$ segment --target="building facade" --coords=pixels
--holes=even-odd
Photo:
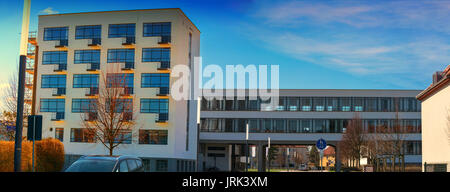
[[[416,90],[301,90],[281,89],[279,93],[279,105],[272,109],[261,108],[261,100],[250,100],[248,96],[242,100],[225,98],[221,99],[203,99],[201,105],[201,113],[199,161],[202,170],[207,170],[214,166],[221,170],[232,170],[235,166],[235,159],[244,155],[243,145],[245,141],[246,124],[249,124],[249,144],[257,146],[258,163],[258,169],[263,172],[265,164],[265,148],[270,137],[271,145],[314,145],[319,138],[325,139],[329,145],[336,147],[350,120],[358,113],[363,122],[367,132],[376,134],[379,126],[389,127],[394,124],[397,114],[401,124],[405,129],[403,135],[406,163],[415,164],[421,164],[421,105],[415,97],[420,91]]]
[[[37,42],[39,49],[37,54],[39,58],[36,71],[37,79],[35,83],[36,88],[35,113],[43,116],[43,137],[53,137],[61,140],[64,144],[68,162],[72,161],[82,155],[104,155],[109,153],[103,145],[88,138],[81,122],[92,120],[95,115],[86,114],[89,103],[99,95],[99,90],[107,86],[110,79],[119,79],[123,83],[123,101],[132,103],[132,110],[127,118],[136,122],[135,128],[126,134],[133,136],[115,149],[114,155],[135,155],[143,159],[147,171],[196,171],[197,145],[197,132],[198,106],[196,102],[184,100],[174,100],[170,95],[170,88],[175,79],[170,74],[172,69],[178,65],[192,65],[194,57],[199,56],[200,31],[196,27],[184,14],[180,9],[153,9],[146,10],[114,11],[44,15],[39,15]]]
[[[433,83],[416,97],[422,102],[422,113],[423,131],[422,135],[423,155],[422,154],[423,171],[429,172],[439,171],[450,172],[450,64],[444,71],[436,72],[433,76]]]

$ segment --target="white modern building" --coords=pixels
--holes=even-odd
[[[416,97],[422,102],[422,113],[423,131],[422,136],[423,156],[422,154],[423,171],[428,172],[442,171],[450,172],[450,65],[443,71],[436,72],[433,76],[433,83]]]
[[[72,161],[81,155],[108,154],[106,148],[100,143],[93,142],[87,135],[80,122],[90,120],[83,106],[88,106],[91,99],[98,97],[98,93],[111,77],[125,80],[123,102],[132,102],[133,110],[127,118],[136,120],[136,128],[127,134],[132,134],[133,138],[121,145],[114,151],[115,155],[135,155],[144,159],[146,171],[196,171],[197,148],[198,104],[186,100],[176,101],[170,95],[169,88],[175,79],[171,75],[171,69],[179,65],[191,66],[194,57],[199,56],[200,31],[180,9],[173,9],[157,9],[95,12],[40,15],[39,20],[37,40],[38,52],[36,57],[37,67],[34,72],[38,79],[34,82],[36,89],[34,103],[36,109],[35,113],[43,116],[43,138],[54,137],[63,141],[68,161]]]
[[[265,148],[270,137],[271,145],[314,145],[318,139],[322,138],[326,140],[328,145],[336,147],[349,121],[357,112],[364,123],[365,129],[370,133],[376,133],[377,127],[383,126],[390,127],[396,118],[397,111],[400,122],[406,131],[403,135],[406,163],[421,165],[421,108],[420,103],[415,97],[421,90],[331,90],[279,89],[279,105],[270,111],[261,107],[261,100],[250,100],[248,96],[243,100],[225,98],[221,100],[215,99],[211,100],[203,99],[201,105],[200,145],[199,152],[199,170],[207,170],[215,166],[220,170],[231,170],[235,168],[239,158],[245,155],[244,150],[246,124],[249,123],[249,144],[257,147],[258,167],[259,172],[265,170]]]

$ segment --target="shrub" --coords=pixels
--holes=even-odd
[[[37,171],[44,172],[61,171],[63,167],[64,161],[64,148],[63,144],[58,139],[45,139],[40,141],[36,141],[35,146],[35,170]],[[14,172],[14,141],[0,141],[0,172]],[[22,164],[22,171],[27,172],[32,170],[32,141],[23,140],[22,143],[22,154],[21,158]]]

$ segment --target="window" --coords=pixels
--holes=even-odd
[[[327,111],[338,111],[339,107],[339,99],[337,98],[327,98]]]
[[[109,27],[108,36],[109,38],[126,37],[135,37],[135,24],[110,24]]]
[[[41,80],[41,88],[65,88],[66,86],[66,75],[42,75]]]
[[[130,73],[109,73],[111,74],[107,74],[107,87],[110,88],[130,87],[134,87],[134,74]]]
[[[171,23],[169,22],[166,22],[162,23],[144,23],[143,28],[143,35],[144,37],[153,36],[170,36],[171,34]]]
[[[296,97],[289,97],[287,100],[288,103],[287,104],[288,110],[291,111],[297,111],[298,107],[297,108],[298,104],[298,98]]]
[[[133,110],[133,100],[131,99],[113,99],[111,103],[111,100],[107,100],[105,106],[106,108],[107,113],[112,107],[114,111],[115,109],[115,113],[129,112],[130,114]]]
[[[166,160],[156,160],[156,171],[161,172],[166,172],[168,169],[168,161]]]
[[[168,141],[168,131],[166,130],[139,130],[139,144],[148,144],[163,145],[167,145]]]
[[[40,112],[64,112],[65,110],[65,99],[41,99],[40,102]]]
[[[301,125],[300,123],[301,129],[301,131],[305,133],[308,133],[312,131],[312,120],[301,120]]]
[[[43,54],[42,64],[67,64],[67,51],[44,51]]]
[[[166,61],[170,61],[170,48],[143,48],[142,51],[142,62],[157,62]]]
[[[80,142],[89,143],[93,143],[95,142],[93,134],[88,131],[90,130],[83,128],[72,128],[71,131],[71,137],[70,141],[73,142]]]
[[[325,98],[313,98],[314,106],[315,111],[324,111],[325,109]]]
[[[57,139],[61,141],[62,142],[63,142],[64,132],[64,128],[56,128],[55,131],[55,139]]]
[[[74,64],[93,63],[100,63],[100,50],[75,50]]]
[[[128,159],[127,161],[126,159],[128,166],[128,167],[130,171],[134,171],[138,168],[137,167],[136,161],[132,159]]]
[[[99,75],[97,74],[74,74],[73,88],[85,88],[98,87],[99,81]]]
[[[322,133],[326,132],[327,126],[327,120],[314,120],[314,132],[317,133]]]
[[[56,27],[52,28],[45,28],[44,31],[44,41],[59,40],[67,40],[68,38],[68,27]]]
[[[141,78],[141,86],[142,88],[155,87],[169,87],[170,75],[169,73],[142,73]]]
[[[278,120],[273,120],[274,132],[279,133],[284,133],[285,131],[285,120],[284,120],[276,119]]]
[[[141,113],[168,113],[169,101],[168,99],[141,99]]]
[[[117,143],[121,142],[121,144],[131,144],[132,142],[132,132],[130,131],[121,131],[121,133],[119,133],[114,143]]]
[[[91,26],[76,26],[75,39],[88,39],[101,38],[101,25],[95,25]]]
[[[344,98],[340,98],[341,107],[341,111],[345,111],[346,112],[351,110],[351,98],[345,97]]]
[[[95,100],[93,99],[72,99],[72,113],[79,113],[94,112],[96,111]]]
[[[385,112],[392,111],[391,104],[392,103],[391,100],[392,102],[391,98],[380,98],[380,103],[381,111]]]
[[[377,98],[366,98],[366,111],[373,112],[379,111],[378,110],[378,102]]]
[[[301,110],[304,111],[311,111],[311,98],[307,97],[305,98],[300,98],[300,102]]]
[[[286,121],[288,122],[288,132],[291,133],[296,133],[297,131],[298,121],[296,120],[290,120]]]
[[[130,62],[134,62],[134,59],[135,53],[134,49],[108,49],[107,62],[110,63],[119,63]]]
[[[249,132],[260,132],[258,122],[260,122],[256,119],[250,119],[248,120],[249,128]]]
[[[124,160],[120,162],[119,167],[119,171],[122,172],[128,172],[128,166],[126,160]]]
[[[362,98],[354,98],[353,103],[354,107],[354,111],[359,112],[363,111],[363,107],[364,99]]]

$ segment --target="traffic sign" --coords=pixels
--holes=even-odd
[[[327,144],[325,140],[321,138],[316,142],[316,147],[320,150],[324,150],[326,148]]]

